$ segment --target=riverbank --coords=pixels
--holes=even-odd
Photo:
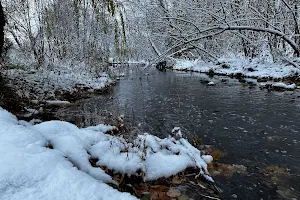
[[[58,68],[36,70],[19,67],[15,66],[15,68],[6,70],[3,73],[6,79],[8,85],[14,89],[19,97],[31,100],[73,100],[79,99],[82,93],[95,93],[100,92],[107,87],[114,83],[113,77],[104,72],[98,72],[95,70],[88,70],[83,67],[79,66],[62,66]]]
[[[98,125],[80,129],[70,123],[59,121],[51,121],[33,125],[24,121],[18,121],[16,117],[0,107],[0,148],[1,157],[0,178],[1,199],[87,199],[135,199],[137,198],[123,191],[129,192],[144,199],[162,199],[160,195],[164,195],[166,199],[185,199],[189,197],[174,187],[184,181],[185,177],[179,174],[189,168],[193,169],[191,176],[205,179],[209,182],[214,183],[208,172],[207,165],[213,158],[192,146],[186,139],[170,137],[163,139],[147,134],[140,135],[133,141],[127,141],[121,136],[115,136],[105,133],[113,131],[116,127],[104,125]],[[199,179],[203,183],[202,190],[209,191],[208,195],[216,197],[212,189],[203,188],[207,185]],[[169,186],[163,185],[163,180],[167,181],[169,176],[172,180]],[[147,182],[151,189],[141,186]],[[207,196],[205,192],[199,195]],[[195,187],[199,187],[196,183]]]
[[[115,78],[119,75],[117,74],[109,75],[108,73],[94,69],[88,69],[83,66],[78,65],[76,66],[63,65],[59,67],[54,67],[50,69],[44,69],[36,70],[29,67],[9,65],[5,70],[2,70],[2,76],[0,94],[0,105],[17,115],[19,119],[30,121],[36,119],[44,121],[56,119],[53,114],[60,106],[68,106],[77,100],[105,93],[110,90],[112,85],[116,83]]]
[[[281,62],[277,63],[259,60],[260,59],[256,59],[226,58],[219,59],[217,64],[213,63],[209,63],[195,60],[196,61],[184,60],[176,60],[175,64],[170,69],[181,71],[187,71],[203,73],[207,74],[210,76],[218,75],[227,76],[240,79],[246,78],[250,78],[257,79],[257,82],[262,82],[261,86],[271,89],[278,90],[292,90],[299,89],[300,83],[300,69],[288,63]],[[300,60],[296,60],[292,62],[296,65],[300,66]]]

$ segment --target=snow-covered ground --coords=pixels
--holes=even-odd
[[[20,97],[24,97],[32,100],[39,99],[39,100],[46,99],[56,99],[56,93],[62,93],[67,92],[71,94],[79,91],[84,89],[85,90],[92,92],[95,90],[100,90],[114,82],[106,73],[98,73],[94,70],[88,69],[83,65],[79,65],[81,64],[71,66],[66,64],[50,69],[46,69],[34,70],[29,68],[19,69],[14,69],[6,70],[5,73],[9,80],[12,86]]]
[[[277,63],[265,61],[259,59],[255,59],[249,60],[251,59],[235,58],[222,58],[218,60],[218,66],[214,63],[209,63],[197,60],[193,61],[187,60],[177,60],[172,69],[178,70],[199,72],[203,73],[207,73],[212,69],[214,73],[224,75],[234,75],[241,74],[246,77],[261,78],[283,78],[291,76],[300,75],[300,69],[295,67],[291,65],[287,65],[286,63]]]
[[[162,177],[167,177],[180,172],[189,167],[195,167],[199,169],[199,173],[211,181],[212,180],[207,171],[207,163],[212,162],[212,156],[204,155],[190,144],[186,139],[180,138],[176,140],[172,137],[162,139],[148,134],[140,135],[131,143],[120,137],[112,136],[104,133],[115,128],[111,126],[101,125],[81,129],[70,123],[59,121],[44,122],[36,125],[32,125],[24,121],[18,121],[15,116],[0,107],[0,196],[0,200],[18,200],[57,199],[61,200],[68,199],[76,200],[89,199],[99,199],[124,200],[136,198],[127,193],[120,193],[105,183],[117,184],[112,177],[99,167],[92,167],[89,158],[98,159],[97,166],[104,166],[119,173],[131,175],[141,171],[145,174],[144,181],[153,180]]]

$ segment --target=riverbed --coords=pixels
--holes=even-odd
[[[258,85],[247,85],[236,79],[231,79],[224,77],[209,77],[203,74],[196,73],[171,71],[161,72],[152,69],[147,71],[141,70],[137,67],[130,67],[120,71],[120,74],[125,74],[116,86],[107,94],[77,101],[73,106],[58,110],[57,117],[83,127],[104,123],[125,123],[133,134],[147,132],[162,137],[168,136],[174,127],[180,127],[185,138],[201,138],[203,144],[211,145],[223,153],[218,162],[232,165],[245,166],[245,173],[235,173],[231,176],[217,175],[214,178],[218,185],[223,190],[222,199],[300,199],[300,192],[300,113],[300,91],[273,92],[259,89]],[[206,84],[211,81],[215,82],[214,87]]]

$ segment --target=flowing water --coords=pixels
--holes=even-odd
[[[147,132],[162,137],[167,136],[175,126],[181,127],[182,132],[187,138],[197,137],[201,138],[204,144],[209,144],[225,153],[220,159],[219,162],[239,166],[248,167],[245,173],[235,173],[231,176],[218,175],[214,178],[223,191],[222,195],[223,199],[300,199],[300,92],[272,92],[261,90],[257,86],[245,87],[237,80],[220,77],[215,77],[211,79],[205,75],[194,73],[176,72],[172,71],[160,72],[156,70],[140,71],[133,67],[127,69],[126,74],[108,95],[99,96],[79,101],[72,107],[58,111],[58,116],[62,119],[70,121],[80,126],[87,126],[105,122],[111,123],[115,116],[124,115],[139,132]],[[216,86],[208,86],[203,83],[208,80],[216,82]]]

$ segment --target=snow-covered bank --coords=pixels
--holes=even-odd
[[[196,61],[184,60],[177,60],[173,68],[175,70],[189,71],[205,73],[212,73],[220,75],[235,76],[242,76],[252,78],[263,78],[276,79],[280,79],[293,76],[296,76],[300,74],[300,69],[296,68],[291,65],[287,65],[287,63],[276,63],[258,60],[254,59],[250,60],[251,59],[233,58],[229,59],[229,58],[218,59],[218,64],[213,63],[209,63],[195,60]]]
[[[276,82],[278,83],[267,81],[269,82],[260,83],[259,87],[265,89],[278,91],[282,91],[289,90],[291,91],[296,89],[299,88],[295,83],[291,84],[287,84],[282,82]]]
[[[120,193],[104,183],[116,183],[114,179],[99,167],[93,167],[88,160],[93,159],[98,160],[96,166],[106,166],[107,168],[123,174],[133,175],[139,171],[143,172],[145,180],[153,180],[162,177],[167,177],[182,171],[188,167],[194,167],[199,169],[200,174],[210,180],[212,180],[207,171],[207,163],[212,162],[212,157],[208,155],[202,155],[202,152],[195,148],[186,140],[182,138],[177,140],[171,137],[163,139],[147,134],[141,135],[131,143],[120,137],[104,134],[115,127],[101,125],[80,129],[74,125],[66,122],[56,121],[45,122],[37,125],[32,125],[23,121],[18,121],[16,117],[0,107],[0,164],[0,199],[6,200],[19,199],[35,200],[38,199],[79,199],[121,199],[123,200],[136,198],[126,193]]]
[[[5,74],[8,79],[11,86],[17,93],[20,97],[29,99],[33,100],[38,99],[40,100],[45,99],[57,99],[57,96],[65,93],[72,94],[80,93],[82,91],[87,91],[91,92],[95,91],[100,90],[113,83],[113,80],[105,73],[98,73],[94,70],[89,70],[85,67],[79,65],[70,67],[69,65],[63,65],[57,68],[36,70],[28,69],[10,69],[5,71]]]

